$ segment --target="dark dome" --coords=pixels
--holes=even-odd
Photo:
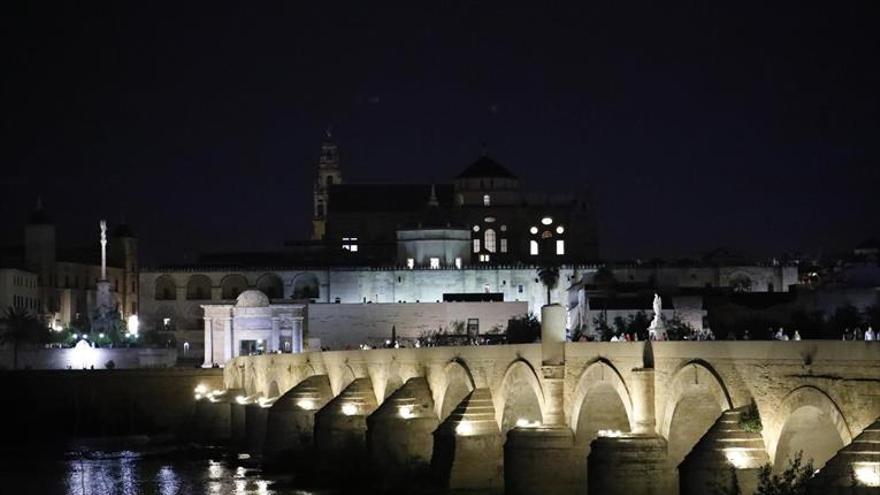
[[[503,166],[490,158],[486,156],[482,156],[469,166],[455,178],[461,179],[466,178],[518,178]]]

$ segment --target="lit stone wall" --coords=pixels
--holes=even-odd
[[[222,297],[224,287],[235,279],[243,280],[247,288],[256,288],[263,280],[276,277],[280,280],[283,298],[289,300],[295,296],[295,289],[302,281],[308,279],[316,281],[318,292],[317,302],[363,303],[432,302],[442,301],[445,293],[502,293],[505,302],[527,302],[528,310],[540,318],[540,307],[546,303],[546,294],[534,267],[507,268],[494,266],[483,269],[410,270],[399,268],[302,270],[298,269],[237,271],[226,270],[204,271],[185,270],[168,272],[145,270],[140,273],[140,316],[145,329],[154,327],[169,317],[178,332],[177,339],[180,346],[187,341],[191,346],[190,352],[201,355],[203,340],[201,304],[233,301]],[[754,280],[753,290],[766,290],[770,283],[776,291],[786,290],[789,284],[796,282],[796,270],[790,267],[654,268],[633,266],[614,268],[615,277],[622,282],[648,282],[654,279],[662,287],[723,287],[736,277],[746,274]],[[558,287],[551,292],[553,301],[567,302],[567,289],[572,283],[585,278],[589,284],[598,267],[593,266],[561,267]],[[208,279],[210,288],[202,299],[194,299],[186,288],[197,278]],[[174,290],[169,300],[157,299],[156,288],[160,281],[168,282]]]
[[[308,329],[310,338],[319,338],[323,347],[341,349],[348,346],[355,347],[362,343],[377,345],[391,337],[391,330],[394,325],[398,339],[414,339],[442,329],[448,331],[457,322],[465,323],[472,318],[479,319],[479,333],[486,333],[496,329],[504,330],[509,319],[525,315],[529,309],[526,302],[484,302],[479,303],[408,303],[404,304],[390,303],[364,304],[311,304],[308,310]]]
[[[167,368],[174,367],[177,363],[178,353],[176,349],[116,348],[65,348],[63,349],[20,349],[17,358],[17,368],[22,369],[28,368],[37,370],[44,369],[62,370],[67,369],[105,369],[109,361],[113,361],[114,369],[159,368]],[[11,369],[13,361],[13,352],[10,347],[0,348],[0,368]]]

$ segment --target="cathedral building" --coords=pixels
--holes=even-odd
[[[587,195],[580,191],[545,194],[530,193],[513,172],[486,155],[461,169],[449,182],[430,184],[351,184],[344,181],[344,165],[339,148],[329,135],[322,143],[313,190],[312,229],[308,240],[289,241],[275,253],[235,253],[203,255],[198,264],[149,267],[140,272],[141,323],[146,327],[174,332],[180,350],[211,365],[241,353],[313,347],[308,342],[328,348],[342,348],[385,341],[393,335],[412,339],[428,333],[466,327],[468,332],[487,333],[502,331],[509,319],[529,313],[540,314],[540,307],[547,302],[547,291],[537,276],[537,267],[551,265],[560,268],[559,285],[550,291],[550,298],[576,311],[580,288],[594,286],[600,270],[594,208]],[[640,285],[665,292],[687,289],[726,288],[747,277],[754,291],[785,291],[798,280],[794,267],[766,266],[709,266],[663,267],[634,265],[611,268],[612,275],[625,284]],[[700,317],[700,304],[680,297],[669,299],[671,312],[686,310]],[[265,299],[252,294],[253,288],[265,295]]]
[[[343,181],[343,169],[337,145],[328,138],[322,145],[314,191],[313,229],[310,244],[293,242],[288,244],[296,252],[311,246],[313,254],[317,240],[328,264],[441,268],[522,264],[581,264],[598,260],[598,244],[593,206],[585,190],[545,194],[528,192],[514,173],[488,156],[482,156],[466,167],[448,183],[430,184],[348,184]]]

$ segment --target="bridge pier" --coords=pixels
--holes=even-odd
[[[315,375],[305,379],[278,399],[269,410],[266,429],[266,441],[264,447],[264,457],[274,460],[287,459],[294,460],[310,452],[314,446],[315,414],[333,398],[328,375]]]
[[[357,378],[336,397],[319,410],[315,417],[315,442],[321,460],[326,462],[339,461],[351,466],[353,461],[366,458],[366,419],[377,407],[375,393],[370,378]]]
[[[196,398],[196,406],[193,429],[194,435],[199,442],[228,444],[230,437],[230,394],[238,393],[238,390],[211,390]]]
[[[239,450],[246,449],[247,445],[246,406],[254,402],[256,396],[247,396],[240,394],[234,397],[230,404],[230,447],[234,450]]]
[[[835,456],[830,459],[814,478],[809,481],[807,493],[813,495],[823,495],[827,494],[838,495],[875,494],[880,492],[880,452],[877,446],[880,442],[880,418],[866,428],[848,445],[839,451]]]
[[[245,421],[246,441],[245,445],[246,451],[252,455],[261,455],[266,438],[268,414],[274,400],[261,398],[256,401],[245,406]]]
[[[577,454],[574,444],[574,436],[570,429],[557,427],[534,427],[532,428],[514,428],[508,432],[504,450],[504,468],[505,494],[510,495],[544,494],[555,495],[575,493],[579,491],[579,485],[576,474],[572,468],[576,463],[574,458]]]
[[[385,400],[381,406],[367,418],[367,442],[371,460],[382,473],[390,473],[392,477],[403,477],[414,474],[430,465],[433,448],[433,433],[437,428],[439,422],[434,412],[434,403],[427,380],[423,377],[415,377],[410,379],[401,387]]]
[[[759,468],[769,462],[763,439],[759,433],[746,431],[739,424],[744,410],[740,408],[726,411],[699,441],[678,467],[679,473],[680,495],[701,495],[712,492],[719,483],[729,486],[733,483],[731,475],[736,476],[736,481],[743,494],[751,495],[757,488]]]
[[[577,492],[579,475],[572,467],[578,465],[573,432],[566,424],[564,407],[565,361],[565,309],[558,305],[547,305],[542,308],[542,387],[544,399],[543,425],[539,427],[514,428],[507,433],[507,440],[504,447],[504,467],[505,493],[518,495],[537,494],[564,494]]]
[[[503,487],[502,476],[502,467],[503,457],[501,432],[496,422],[494,407],[490,391],[486,388],[476,388],[464,399],[434,433],[434,447],[431,466],[440,483],[451,490],[467,489],[488,492],[501,491]]]

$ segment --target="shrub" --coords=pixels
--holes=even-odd
[[[111,370],[115,369],[116,365],[114,361],[115,360],[108,360],[105,364],[105,368],[109,370]]]
[[[739,426],[746,431],[754,433],[761,433],[763,426],[759,411],[756,404],[753,400],[740,417]]]

